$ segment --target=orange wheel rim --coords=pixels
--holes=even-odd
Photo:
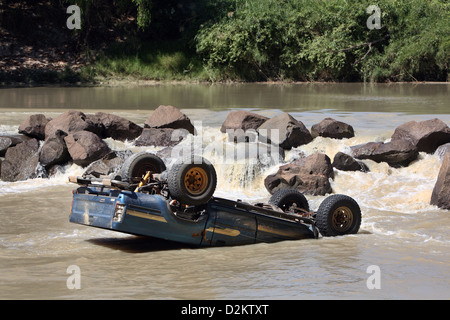
[[[187,171],[185,175],[184,182],[185,186],[189,193],[193,194],[194,195],[202,194],[206,189],[208,184],[208,177],[205,170],[199,167],[193,167]]]
[[[347,231],[352,226],[353,222],[353,214],[351,210],[347,207],[343,206],[338,208],[333,212],[332,217],[332,224],[335,229],[340,231],[343,232]]]

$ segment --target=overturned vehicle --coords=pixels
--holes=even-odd
[[[296,190],[288,189],[276,191],[267,203],[250,203],[214,197],[217,180],[216,172],[212,164],[202,157],[197,156],[177,161],[168,171],[162,159],[153,154],[144,152],[134,154],[127,159],[121,169],[120,175],[112,179],[70,177],[69,181],[80,185],[74,192],[69,222],[136,235],[154,237],[183,243],[196,246],[215,246],[251,244],[255,243],[314,238],[321,236],[334,236],[357,233],[361,223],[361,211],[356,201],[349,196],[337,194],[327,197],[320,205],[317,212],[310,212],[307,198]]]

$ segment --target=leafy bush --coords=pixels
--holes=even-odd
[[[377,2],[381,10],[381,29],[368,30],[366,22],[370,15],[365,11],[372,1],[312,0],[236,0],[218,22],[203,24],[196,36],[197,52],[203,57],[207,67],[215,77],[236,80],[284,80],[288,79],[314,81],[320,80],[349,81],[369,80],[373,81],[428,80],[447,80],[449,59],[449,4],[444,0],[394,0],[381,0]]]

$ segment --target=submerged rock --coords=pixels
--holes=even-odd
[[[319,123],[312,126],[311,130],[311,134],[314,139],[319,136],[337,139],[351,138],[355,136],[353,127],[350,125],[336,120],[331,118],[326,118]]]
[[[159,128],[144,128],[141,135],[139,137],[135,142],[135,146],[172,146],[176,145],[182,141],[189,133],[187,130],[183,129]]]
[[[309,131],[302,122],[298,121],[287,113],[283,113],[266,121],[257,129],[260,141],[277,145],[284,149],[290,149],[310,142],[313,140]]]
[[[244,142],[245,143],[252,142],[256,142],[258,138],[258,133],[253,129],[249,129],[244,131],[243,129],[227,129],[227,134],[228,140],[229,142],[240,143]]]
[[[315,195],[324,195],[332,192],[331,185],[329,179],[334,179],[334,173],[330,158],[324,154],[314,154],[305,158],[301,158],[290,163],[279,167],[277,173],[267,176],[264,182],[266,188],[271,194],[280,189],[285,189],[292,188],[306,194]]]
[[[412,121],[406,123],[396,128],[394,133],[391,138],[392,141],[405,140],[410,141],[415,146],[416,146],[419,152],[433,153],[441,145],[450,142],[450,128],[443,122],[436,118],[434,119],[420,122]]]
[[[369,168],[361,161],[357,161],[352,157],[351,156],[341,152],[338,152],[335,156],[333,160],[332,166],[337,169],[339,170],[346,171],[357,171],[368,172]]]
[[[384,161],[393,167],[397,167],[408,166],[413,161],[417,159],[419,153],[416,147],[412,142],[405,140],[397,140],[386,143],[382,142],[371,142],[364,144],[351,147],[354,158],[361,160],[369,159],[379,163]]]
[[[1,171],[1,180],[10,182],[26,180],[37,176],[37,172],[39,160],[39,142],[35,139],[30,139],[30,140],[20,143],[15,146],[8,149],[5,156],[5,160],[2,162]]]
[[[442,164],[440,170],[435,186],[432,193],[431,202],[430,200],[431,205],[435,205],[443,209],[450,210],[450,153],[446,153]]]
[[[115,174],[119,172],[123,164],[127,158],[133,154],[133,152],[129,150],[125,151],[112,151],[107,154],[101,159],[95,161],[88,166],[83,174],[83,177],[92,176],[99,178],[99,177],[108,176],[114,178]]]

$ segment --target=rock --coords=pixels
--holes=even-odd
[[[319,123],[312,126],[311,130],[311,134],[314,139],[319,136],[338,139],[351,138],[355,136],[353,127],[343,122],[341,122],[331,118],[326,118]]]
[[[382,162],[386,162],[393,167],[397,167],[408,166],[413,161],[417,159],[419,153],[416,147],[410,141],[404,140],[397,140],[386,143],[382,142],[371,142],[364,144],[351,147],[353,157],[360,160],[369,159],[379,163]]]
[[[64,113],[55,118],[48,122],[45,128],[45,137],[46,139],[54,134],[57,130],[61,130],[63,132],[67,134],[74,133],[80,131],[89,131],[95,133],[100,133],[101,129],[88,117],[84,113],[77,111],[71,110]]]
[[[330,158],[324,154],[314,154],[304,158],[298,159],[288,164],[279,167],[278,172],[272,175],[267,176],[264,182],[266,188],[271,194],[280,189],[294,188],[305,194],[316,195],[324,195],[333,191],[329,180],[334,178],[334,173]]]
[[[284,149],[290,149],[308,143],[312,141],[312,137],[310,133],[303,123],[295,119],[287,113],[283,113],[266,121],[257,129],[260,141],[268,143],[272,143],[278,145]]]
[[[369,168],[362,162],[356,160],[352,157],[351,156],[341,152],[338,152],[335,156],[333,160],[332,166],[337,169],[339,170],[346,171],[357,171],[368,172]]]
[[[35,139],[30,139],[30,140],[20,143],[13,147],[11,147],[7,150],[4,161],[2,163],[1,180],[10,182],[17,181],[21,181],[36,177],[37,175],[37,170],[39,159],[38,148],[39,150],[39,142]]]
[[[8,148],[15,146],[18,144],[31,140],[32,138],[29,137],[24,135],[3,135],[5,136],[0,136],[0,157],[4,157]]]
[[[195,129],[190,120],[185,114],[175,107],[168,105],[167,106],[161,105],[155,110],[153,112],[150,117],[146,120],[144,124],[145,128],[161,128],[182,129],[186,129],[190,134],[195,134]]]
[[[435,156],[436,154],[442,161],[446,153],[450,153],[450,143],[448,143],[443,145],[442,145],[437,148],[435,152]]]
[[[241,143],[229,145],[222,149],[222,163],[231,164],[248,164],[251,162],[261,167],[267,167],[279,164],[284,162],[285,150],[275,145],[271,144],[271,145],[259,142],[250,142],[248,143]],[[215,157],[219,156],[219,150],[215,150]]]
[[[450,210],[450,153],[446,153],[442,164],[440,170],[435,186],[432,193],[431,201],[431,205],[435,205],[443,209]]]
[[[126,159],[134,153],[129,150],[126,151],[112,151],[107,154],[101,159],[95,161],[88,166],[82,176],[85,177],[89,176],[93,176],[99,178],[103,176],[108,176],[111,178],[115,178],[116,173],[118,173]]]
[[[45,138],[45,128],[47,124],[49,121],[45,115],[41,114],[30,115],[26,120],[25,119],[19,127],[19,133],[21,133],[30,137],[35,138],[39,140],[44,140]]]
[[[172,156],[173,148],[174,147],[170,146],[157,151],[156,154],[159,157],[166,160],[166,159],[170,159],[174,158]]]
[[[98,112],[94,114],[88,114],[87,117],[99,130],[99,136],[104,139],[109,137],[115,140],[123,141],[128,140],[133,140],[140,136],[142,132],[143,128],[132,122],[122,117],[117,116],[112,114],[102,112]]]
[[[183,129],[159,128],[144,128],[141,135],[135,142],[135,146],[172,146],[176,145],[182,141],[189,133],[187,130]]]
[[[64,139],[67,135],[60,130],[58,130],[50,137],[46,139],[40,151],[39,160],[42,166],[49,168],[54,165],[59,164],[63,164],[69,161],[71,158],[66,145]]]
[[[419,152],[433,153],[441,145],[450,142],[450,128],[443,122],[436,118],[434,119],[420,122],[412,121],[406,123],[396,128],[394,133],[391,138],[391,141],[400,140],[407,140],[413,143],[417,148]]]
[[[245,142],[256,142],[258,137],[258,133],[253,129],[249,129],[245,131],[242,129],[227,129],[227,134],[229,143],[230,142],[238,143]]]
[[[269,119],[267,117],[243,110],[237,111],[231,111],[223,123],[220,130],[224,133],[228,130],[234,130],[241,129],[245,132],[249,129],[256,129]]]
[[[89,165],[90,163],[102,158],[104,156],[111,151],[107,144],[95,134],[91,132],[87,131],[80,131],[69,134],[64,139],[67,146],[68,151],[74,163],[83,167]]]

